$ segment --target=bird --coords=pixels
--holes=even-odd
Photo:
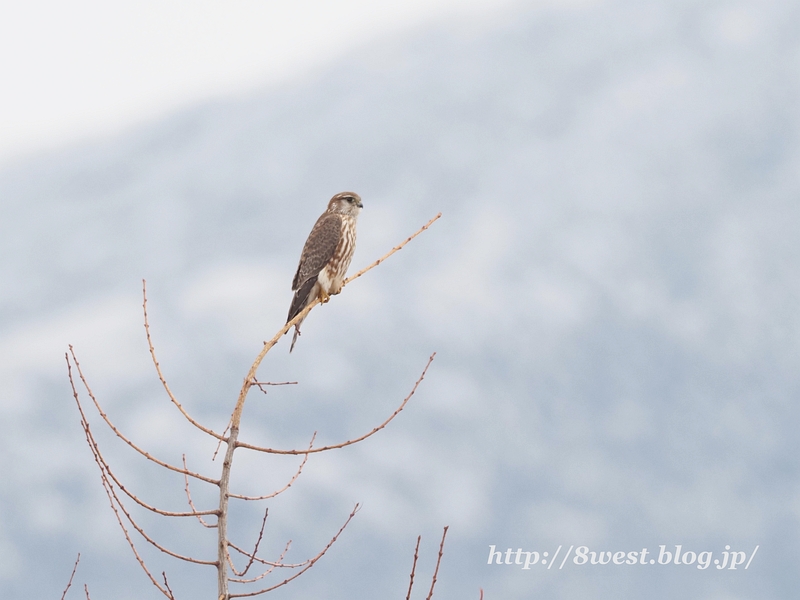
[[[317,220],[304,245],[292,286],[294,293],[287,319],[287,324],[313,301],[318,298],[321,303],[327,303],[331,296],[341,292],[345,275],[349,266],[355,249],[357,218],[363,207],[360,196],[353,192],[342,192],[333,196],[329,202],[326,210]],[[302,319],[295,324],[295,329],[290,349],[290,354],[300,334]]]

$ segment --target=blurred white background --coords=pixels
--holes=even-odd
[[[3,1],[0,5],[0,78],[4,92],[0,96],[0,159],[65,143],[82,137],[109,134],[194,102],[245,91],[270,83],[295,81],[359,46],[435,21],[454,19],[491,19],[504,12],[513,0],[414,0],[378,3],[361,0],[270,2],[251,0],[187,2],[183,0],[124,2],[33,0],[25,3]]]

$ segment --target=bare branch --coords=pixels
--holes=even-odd
[[[256,497],[236,494],[229,494],[229,497],[250,501],[256,501],[274,498],[278,495],[290,488],[299,477],[308,459],[309,455],[305,454],[303,459],[296,472],[289,482],[282,488],[268,495],[260,496]],[[312,436],[312,438],[308,448],[311,449],[316,435],[316,431]]]
[[[360,277],[370,270],[376,267],[392,255],[403,248],[407,244],[416,237],[425,231],[437,220],[442,216],[442,213],[440,212],[416,232],[400,244],[396,246],[386,254],[344,281],[343,286]]]
[[[153,585],[168,599],[175,600],[165,572],[162,572],[163,584],[158,581],[147,567],[131,537],[127,526],[132,527],[147,541],[164,554],[192,563],[216,567],[221,600],[243,597],[255,597],[286,585],[304,573],[326,554],[361,508],[357,503],[342,526],[319,553],[302,563],[288,564],[283,562],[291,542],[287,544],[277,562],[265,561],[257,556],[263,538],[268,514],[266,510],[252,553],[243,550],[228,541],[228,499],[259,500],[273,498],[291,487],[301,474],[310,454],[345,447],[364,440],[386,427],[405,407],[424,378],[436,353],[432,354],[411,391],[389,418],[365,435],[334,445],[314,449],[315,434],[306,450],[275,450],[239,442],[238,438],[244,403],[251,388],[256,387],[267,394],[266,386],[297,384],[289,381],[277,383],[258,381],[256,373],[267,353],[289,329],[302,319],[320,302],[317,298],[280,330],[271,341],[265,343],[246,376],[228,425],[222,435],[201,424],[191,416],[171,391],[158,361],[151,334],[147,306],[146,281],[142,280],[144,326],[150,355],[158,377],[171,402],[191,424],[203,432],[218,440],[215,458],[223,443],[227,445],[220,478],[214,479],[188,469],[186,455],[182,455],[183,469],[153,456],[124,435],[112,422],[93,393],[83,373],[72,345],[66,356],[70,383],[79,412],[86,439],[100,472],[101,483],[117,520],[136,559]],[[83,408],[72,372],[73,362],[81,382],[102,419],[116,436],[145,458],[166,469],[184,475],[187,500],[192,511],[171,513],[145,503],[123,485],[102,455]],[[140,527],[122,501],[119,490],[140,506],[163,516],[195,516],[204,527],[217,528],[217,561],[208,561],[178,554],[159,544]],[[265,496],[251,496],[231,494],[229,489],[234,450],[240,447],[278,455],[302,455],[302,460],[295,473],[283,488]],[[217,510],[197,511],[191,495],[189,477],[218,486],[221,504]],[[260,580],[277,568],[289,568],[297,570],[281,582],[261,590],[232,594],[228,593],[228,582],[244,584]],[[397,252],[441,217],[440,213],[418,231],[377,260],[343,282],[343,286],[360,277]],[[233,564],[230,547],[249,559],[242,572],[238,572]],[[256,562],[269,568],[252,579],[243,579]],[[203,515],[217,515],[217,525],[208,523],[203,519]],[[78,562],[77,560],[64,595],[72,583]],[[228,564],[237,577],[228,577]],[[418,540],[414,561],[416,566],[419,544]],[[86,597],[90,600],[88,586],[84,586]],[[444,541],[444,535],[439,557],[440,562]],[[415,571],[412,567],[412,584]]]
[[[479,600],[483,600],[484,596],[484,592],[482,588],[479,588],[480,592]]]
[[[97,454],[98,460],[101,467],[115,484],[122,491],[135,502],[144,508],[158,514],[169,517],[190,517],[194,516],[200,518],[205,515],[217,515],[218,511],[214,509],[203,511],[181,512],[169,511],[155,507],[143,501],[125,487],[113,473],[110,466],[101,453],[99,447],[90,430],[88,434],[90,442]]]
[[[101,481],[104,489],[107,495],[112,509],[121,528],[126,539],[142,569],[143,569],[153,585],[159,589],[168,599],[174,600],[170,593],[160,585],[150,572],[137,550],[118,512],[111,494],[108,488],[106,479],[101,474]],[[88,598],[88,587],[86,591]]]
[[[356,504],[353,510],[339,530],[325,547],[316,556],[311,559],[307,565],[298,572],[281,582],[271,587],[253,592],[237,594],[230,594],[230,598],[243,597],[251,597],[260,595],[271,591],[287,584],[300,576],[313,566],[332,546],[353,518],[359,509],[360,505]]]
[[[88,585],[86,584],[84,584],[85,593],[86,597],[86,600],[91,600],[88,589]]]
[[[135,502],[144,508],[160,515],[171,517],[187,517],[196,516],[199,518],[203,515],[217,515],[218,511],[215,509],[204,511],[182,512],[167,511],[151,505],[143,501],[124,486],[114,474],[101,452],[98,444],[89,427],[88,422],[84,421],[84,425],[86,429],[87,440],[95,453],[100,467],[115,484],[122,491]]]
[[[204,561],[181,555],[164,548],[147,535],[144,531],[133,519],[115,492],[113,484],[107,475],[103,465],[106,464],[99,453],[90,430],[90,426],[81,407],[81,422],[86,439],[94,458],[100,469],[101,481],[124,533],[137,557],[153,582],[164,594],[165,592],[152,577],[144,565],[130,539],[127,530],[123,525],[116,507],[115,502],[131,524],[146,540],[163,552],[171,556],[190,562],[215,566],[217,562]],[[67,360],[70,383],[77,400],[77,394],[71,374],[70,362]]]
[[[102,455],[98,444],[91,431],[88,421],[84,412],[77,393],[71,371],[71,366],[68,355],[64,355],[67,360],[69,379],[81,418],[81,423],[84,429],[87,442],[101,470],[101,475],[109,477],[124,493],[142,507],[158,514],[170,517],[188,517],[209,514],[219,514],[216,509],[208,511],[194,512],[175,512],[163,510],[153,506],[143,501],[125,487],[114,474],[109,465]]]
[[[214,485],[219,485],[220,481],[206,477],[200,474],[177,467],[158,459],[132,442],[117,429],[102,409],[83,374],[73,348],[70,344],[69,349],[71,354],[80,378],[88,394],[92,400],[99,414],[113,432],[123,441],[136,451],[149,460],[163,467],[176,472],[188,475]],[[83,413],[77,392],[73,384],[73,394],[78,404],[82,414]],[[69,366],[69,358],[67,358],[69,372],[71,378],[71,369]]]
[[[217,563],[213,561],[206,561],[182,555],[172,551],[159,544],[144,531],[134,520],[116,493],[113,485],[107,476],[101,464],[101,460],[90,443],[95,460],[100,468],[101,472],[101,478],[109,493],[129,522],[143,538],[164,553],[179,559],[197,564],[216,566]],[[87,439],[90,437],[89,427],[89,423],[83,423],[84,429]]]
[[[205,433],[220,440],[224,440],[223,436],[204,426],[191,417],[183,407],[177,400],[171,391],[161,370],[160,365],[156,357],[153,343],[151,338],[147,310],[146,280],[142,279],[143,289],[143,304],[144,326],[149,349],[157,374],[164,388],[172,402],[190,423]]]
[[[410,600],[414,579],[415,574],[415,570],[418,558],[418,553],[421,540],[421,534],[417,539],[413,560],[412,567],[410,575],[410,581],[408,590],[406,600]]]
[[[256,451],[273,454],[290,455],[306,454],[322,452],[346,447],[362,441],[373,435],[387,426],[405,407],[408,402],[414,394],[426,375],[428,369],[436,354],[435,351],[430,357],[420,376],[414,385],[411,391],[396,410],[382,423],[366,434],[359,437],[338,444],[303,450],[294,449],[290,450],[283,450],[261,447],[238,441],[236,442],[236,446]]]
[[[228,600],[228,579],[226,575],[226,557],[228,552],[227,527],[228,486],[234,451],[240,446],[238,441],[239,427],[245,402],[248,394],[257,379],[256,374],[260,365],[267,354],[290,328],[301,321],[320,301],[316,298],[280,329],[270,341],[266,342],[251,366],[245,378],[229,422],[230,429],[220,482],[220,511],[218,521],[218,595],[224,600]],[[344,282],[342,286],[362,275],[399,250],[441,216],[441,212],[417,232],[374,263]],[[269,450],[242,444],[243,447],[269,452]],[[281,454],[304,454],[307,452],[275,452]],[[385,423],[371,433],[361,439],[365,439],[386,425]],[[356,442],[352,441],[339,446],[343,447]],[[265,591],[261,591],[248,595],[257,595]],[[304,570],[314,565],[312,561]]]
[[[436,565],[434,573],[432,579],[430,590],[426,600],[431,600],[433,595],[434,589],[437,579],[438,572],[443,554],[443,550],[446,536],[449,526],[445,526],[443,531],[443,535],[441,541]]]
[[[130,523],[145,540],[165,554],[184,561],[202,565],[212,566],[216,566],[217,562],[198,559],[177,553],[163,546],[157,542],[145,532],[143,528],[138,525],[114,491],[112,486],[111,492],[118,505]]]
[[[64,600],[68,591],[72,584],[74,576],[76,572],[78,564],[80,560],[80,553],[78,553],[77,557],[75,562],[69,579],[67,585],[62,594],[61,600]]]

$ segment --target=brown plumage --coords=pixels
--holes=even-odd
[[[343,192],[336,195],[330,200],[326,211],[319,217],[307,239],[303,248],[297,271],[292,282],[292,289],[295,293],[290,308],[287,321],[288,323],[315,299],[319,298],[322,303],[327,302],[330,296],[340,293],[345,276],[353,255],[356,239],[356,222],[363,205],[359,196],[352,192]],[[296,325],[290,350],[291,352],[300,333],[301,319]]]

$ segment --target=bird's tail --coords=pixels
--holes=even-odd
[[[287,319],[287,323],[297,316],[309,303],[313,298],[316,283],[316,279],[312,278],[304,282],[296,291],[291,304]],[[303,320],[295,324],[295,331],[290,349],[291,352],[300,333],[299,327]]]

